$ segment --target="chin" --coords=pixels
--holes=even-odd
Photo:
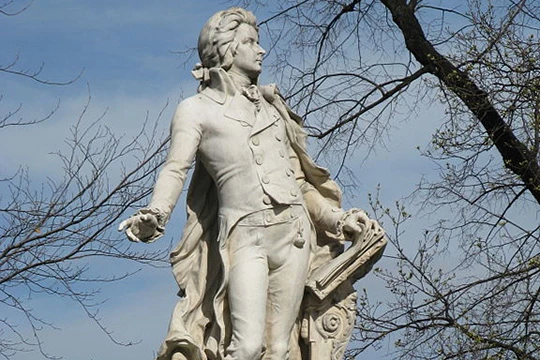
[[[249,76],[249,78],[253,80],[257,80],[259,76],[262,72],[262,69],[258,69],[260,70],[253,71]]]

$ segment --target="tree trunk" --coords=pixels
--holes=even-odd
[[[540,167],[536,160],[535,154],[528,149],[526,145],[519,141],[511,128],[504,120],[491,102],[487,93],[479,88],[466,73],[462,72],[440,53],[433,46],[427,39],[419,22],[414,13],[414,5],[407,5],[406,0],[380,0],[392,14],[393,20],[401,31],[404,37],[407,49],[412,53],[418,62],[427,67],[429,72],[433,74],[449,88],[454,94],[458,96],[481,123],[501,155],[503,159],[505,166],[520,178],[540,205]]]

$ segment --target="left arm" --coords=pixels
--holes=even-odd
[[[362,231],[360,224],[372,226],[373,221],[368,218],[365,212],[357,209],[353,209],[346,211],[339,207],[334,206],[324,197],[315,188],[312,184],[306,181],[304,173],[297,155],[290,146],[289,158],[291,165],[296,177],[296,180],[303,194],[307,209],[312,220],[318,228],[333,234],[340,238],[343,235],[349,239],[355,234]]]

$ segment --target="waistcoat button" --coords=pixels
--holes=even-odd
[[[271,203],[271,198],[267,195],[265,194],[263,197],[263,203],[266,205],[270,205]]]
[[[255,136],[256,137],[253,137],[251,141],[253,145],[258,146],[260,143],[259,138]]]

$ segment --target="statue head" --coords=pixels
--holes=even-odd
[[[204,68],[220,67],[227,71],[237,67],[241,71],[251,72],[254,74],[244,74],[250,76],[258,75],[261,71],[262,57],[265,52],[258,44],[258,29],[255,16],[251,12],[241,8],[234,7],[215,14],[208,20],[201,31],[198,41],[198,50],[202,65]]]

